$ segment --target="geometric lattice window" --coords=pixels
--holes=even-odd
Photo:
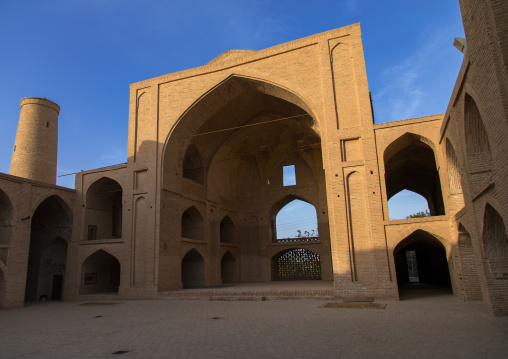
[[[299,248],[295,249],[292,249],[282,253],[281,255],[275,258],[273,262],[273,280],[321,280],[321,271],[320,256],[316,253],[310,250]]]

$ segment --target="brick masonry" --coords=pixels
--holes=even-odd
[[[155,298],[166,292],[193,285],[218,286],[225,282],[261,282],[275,280],[274,263],[281,254],[297,248],[308,249],[320,256],[322,280],[333,280],[336,297],[397,299],[400,278],[400,252],[420,242],[445,256],[452,290],[462,301],[483,299],[489,314],[508,314],[506,220],[508,216],[507,80],[508,36],[507,5],[501,1],[470,1],[460,1],[467,40],[463,63],[446,114],[373,125],[372,114],[359,23],[258,51],[230,50],[204,66],[167,75],[132,84],[129,115],[128,159],[125,165],[77,173],[75,191],[55,186],[51,176],[36,177],[39,171],[16,172],[18,168],[42,166],[50,172],[57,159],[36,150],[29,161],[14,159],[10,175],[0,175],[0,302],[4,309],[22,306],[25,298],[35,300],[44,295],[73,301],[105,292],[119,299]],[[278,210],[296,198],[315,206],[320,240],[275,242],[275,221]],[[432,217],[390,221],[387,200],[404,188],[421,194],[429,201]],[[20,124],[50,123],[45,113],[21,109]],[[282,185],[282,166],[295,165],[296,185]],[[30,143],[32,132],[18,129],[16,143]],[[57,132],[41,145],[53,149]],[[55,253],[66,251],[63,262]]]

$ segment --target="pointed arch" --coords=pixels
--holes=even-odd
[[[432,141],[423,136],[412,133],[406,133],[387,146],[383,154],[385,170],[385,179],[387,195],[387,200],[404,189],[412,191],[424,197],[428,203],[431,216],[444,215],[445,211],[441,187],[441,183],[435,156],[435,146]]]
[[[271,82],[256,78],[233,74],[227,77],[197,99],[179,118],[168,133],[163,150],[162,163],[163,188],[169,188],[173,183],[170,179],[174,173],[178,173],[178,163],[183,163],[187,148],[192,144],[197,145],[198,137],[201,133],[214,132],[214,138],[207,142],[207,147],[214,146],[218,143],[223,143],[234,132],[223,130],[229,128],[233,129],[241,127],[252,120],[252,115],[263,111],[258,105],[251,109],[246,108],[244,104],[236,106],[235,115],[226,121],[223,115],[221,125],[206,123],[213,116],[230,104],[254,96],[256,101],[250,103],[268,104],[272,100],[292,106],[293,110],[292,116],[296,116],[295,109],[299,108],[298,122],[303,123],[319,136],[319,127],[316,117],[307,104],[295,92]],[[207,168],[211,159],[210,155],[216,152],[210,149],[206,154],[201,153],[204,166]]]
[[[8,195],[0,188],[0,244],[10,244],[10,234],[11,224],[13,212],[13,208],[12,203]]]
[[[196,207],[192,206],[183,212],[181,219],[181,237],[184,238],[199,240],[204,240],[204,223],[202,215]]]
[[[183,288],[202,287],[205,285],[204,260],[200,253],[195,249],[190,249],[185,255],[182,260],[181,269],[181,279]]]
[[[67,251],[67,243],[71,240],[72,220],[72,212],[65,202],[57,195],[52,195],[43,200],[36,209],[31,219],[30,244],[29,249],[25,291],[25,300],[30,301],[38,300],[42,295],[47,298],[61,299],[61,292],[65,274]]]
[[[418,283],[431,283],[445,286],[451,289],[450,275],[445,247],[437,237],[424,230],[417,229],[398,243],[393,250],[393,255],[395,264],[397,279],[399,286],[412,282],[416,274]],[[410,269],[413,266],[416,270],[413,274]],[[415,255],[408,255],[411,251]]]
[[[483,221],[482,239],[483,243],[485,256],[490,266],[491,271],[494,276],[503,276],[506,272],[508,257],[508,239],[505,225],[502,216],[495,210],[493,206],[488,203],[485,206]]]
[[[83,262],[81,266],[81,284],[79,292],[80,295],[85,295],[105,293],[117,294],[119,289],[120,282],[121,268],[120,262],[116,257],[105,250],[99,249],[87,257]]]
[[[86,192],[86,222],[87,238],[91,240],[99,239],[122,238],[122,206],[123,190],[120,184],[116,181],[108,177],[103,177],[92,183],[88,188]]]
[[[220,224],[220,242],[223,243],[231,243],[229,244],[235,243],[236,233],[234,224],[229,215],[226,215],[222,220]]]
[[[319,236],[317,214],[315,206],[308,200],[296,195],[291,194],[285,196],[272,205],[270,210],[271,228],[271,236],[272,242],[277,243],[304,242],[315,241],[319,241]],[[309,215],[310,217],[305,218],[305,222],[299,222],[303,226],[300,227],[294,223],[284,223],[284,219],[279,216],[286,208],[288,206],[292,205],[293,203],[305,207],[299,210]],[[295,228],[290,233],[289,228]]]
[[[469,93],[466,92],[464,102],[464,126],[466,146],[466,151],[468,155],[476,154],[490,151],[490,145],[487,133],[480,112],[474,99]]]
[[[482,291],[479,282],[477,269],[472,244],[471,236],[464,226],[459,221],[458,228],[458,246],[460,261],[459,260],[458,276],[460,279],[460,283],[464,301],[482,300]]]

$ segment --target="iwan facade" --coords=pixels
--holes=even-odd
[[[55,186],[58,106],[47,99],[23,98],[10,175],[0,175],[0,303],[5,308],[22,307],[24,300],[53,299],[78,300],[90,298],[155,298],[169,291],[226,284],[301,279],[333,281],[334,295],[344,298],[398,298],[398,286],[410,281],[405,252],[416,252],[420,282],[448,285],[461,300],[484,300],[488,313],[508,314],[508,245],[505,222],[508,217],[508,86],[507,4],[494,1],[460,1],[467,39],[462,68],[446,114],[374,125],[359,24],[352,25],[258,51],[230,50],[202,67],[163,76],[131,85],[127,164],[77,173],[75,191]],[[277,240],[276,214],[295,198],[310,203],[316,208],[319,236]],[[405,188],[422,195],[428,201],[431,217],[389,221],[387,200]],[[296,184],[284,186],[282,169],[294,165]]]

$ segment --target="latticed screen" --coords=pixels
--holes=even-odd
[[[275,272],[277,276],[276,280],[321,280],[321,273],[320,256],[315,252],[305,249],[298,248],[298,249],[289,250],[281,255],[276,261],[276,271]]]

